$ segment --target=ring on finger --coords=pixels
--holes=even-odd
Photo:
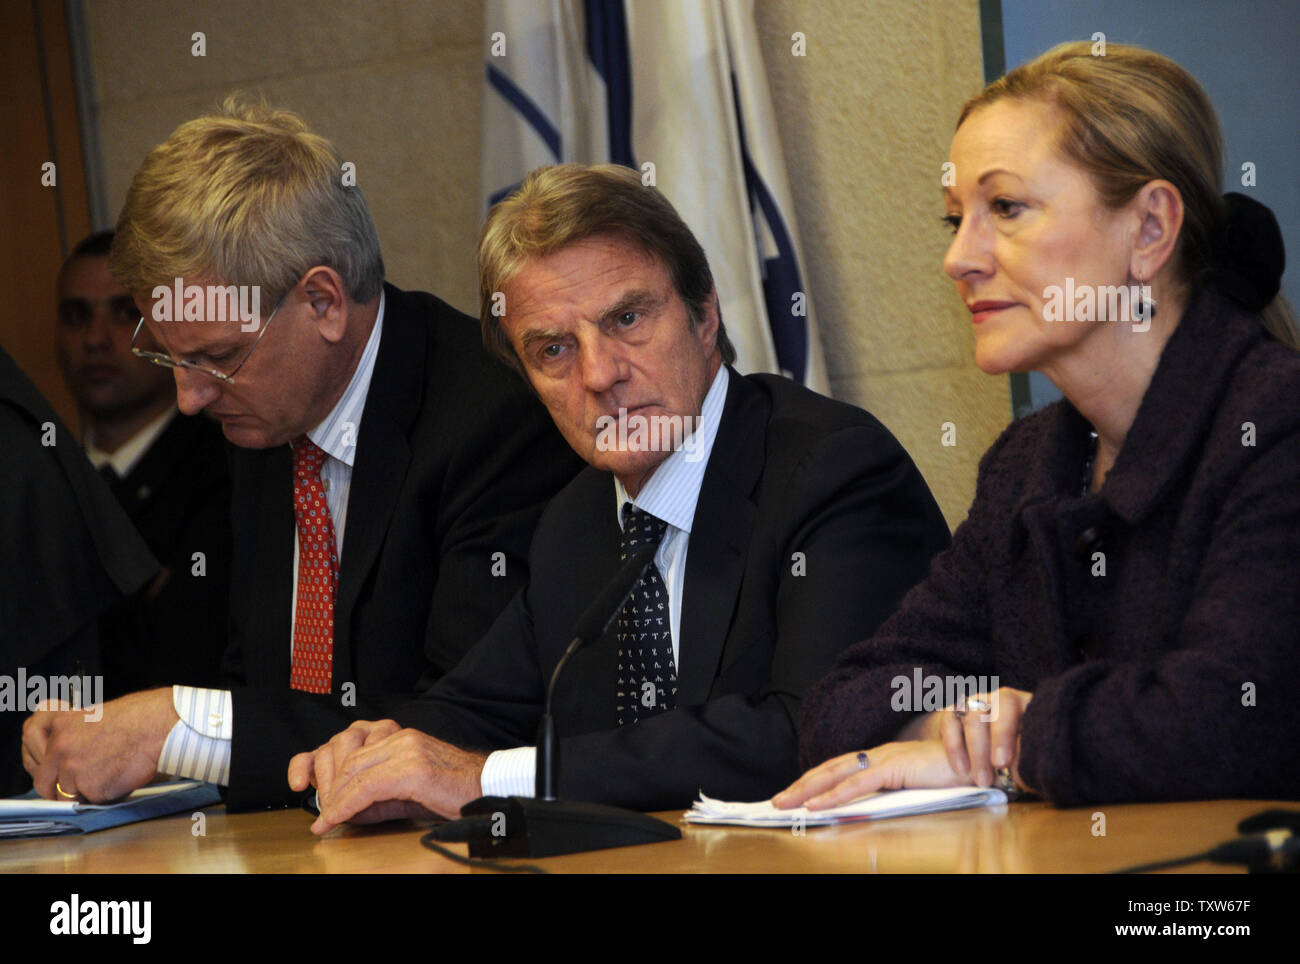
[[[967,698],[965,706],[966,710],[983,714],[988,714],[992,708],[990,702],[978,697],[974,696]],[[965,713],[961,714],[964,718]]]
[[[76,793],[70,793],[63,790],[59,782],[56,780],[56,791],[62,796],[68,799],[76,799],[79,795]]]
[[[859,770],[865,770],[870,766],[868,755],[865,751],[859,751],[856,755],[857,766]]]

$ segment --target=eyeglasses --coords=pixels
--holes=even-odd
[[[257,337],[234,369],[227,374],[212,368],[203,366],[191,361],[173,358],[169,355],[137,348],[135,343],[144,325],[145,318],[141,315],[130,345],[131,352],[137,357],[163,367],[173,369],[180,368],[205,374],[228,384],[233,383],[234,377],[247,361],[264,335],[270,323],[293,288],[282,296],[266,319]]]

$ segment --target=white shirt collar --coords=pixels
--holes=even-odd
[[[103,452],[94,445],[93,436],[89,431],[86,436],[84,448],[88,459],[97,471],[107,464],[111,466],[119,478],[125,478],[134,468],[147,451],[170,423],[172,419],[178,415],[178,408],[172,406],[144,426],[129,440],[112,453]]]
[[[623,484],[615,476],[616,510],[621,525],[623,504],[629,501],[644,511],[685,532],[690,533],[702,482],[716,437],[727,392],[729,378],[728,367],[721,364],[702,405],[698,427],[683,446],[668,456],[654,471],[635,499],[630,499]]]
[[[308,433],[308,437],[328,455],[351,468],[353,464],[360,425],[380,343],[385,306],[385,295],[382,291],[375,323],[356,367],[347,387],[333,409],[323,421]]]

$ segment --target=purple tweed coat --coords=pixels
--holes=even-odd
[[[1012,424],[981,460],[975,500],[950,549],[935,558],[928,579],[913,589],[873,637],[846,650],[836,669],[805,696],[800,726],[802,762],[809,767],[829,757],[890,742],[909,718],[900,677],[998,676],[1001,684],[1034,693],[1022,721],[1020,770],[1024,779],[1058,804],[1230,797],[1300,797],[1300,354],[1266,337],[1256,318],[1209,288],[1199,291],[1167,344],[1129,434],[1099,493],[1081,494],[1091,426],[1064,400]]]

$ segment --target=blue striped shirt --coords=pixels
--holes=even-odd
[[[720,423],[729,381],[729,371],[725,365],[720,367],[702,405],[699,422],[689,443],[670,454],[653,472],[634,499],[630,499],[618,478],[614,480],[616,517],[621,523],[623,503],[630,501],[639,508],[669,523],[654,559],[669,595],[670,621],[674,659],[680,679],[682,660],[680,628],[689,538],[703,480]],[[536,754],[534,747],[519,747],[490,754],[481,775],[481,789],[485,796],[532,796],[535,788]],[[607,696],[612,703],[615,694],[611,691]]]

